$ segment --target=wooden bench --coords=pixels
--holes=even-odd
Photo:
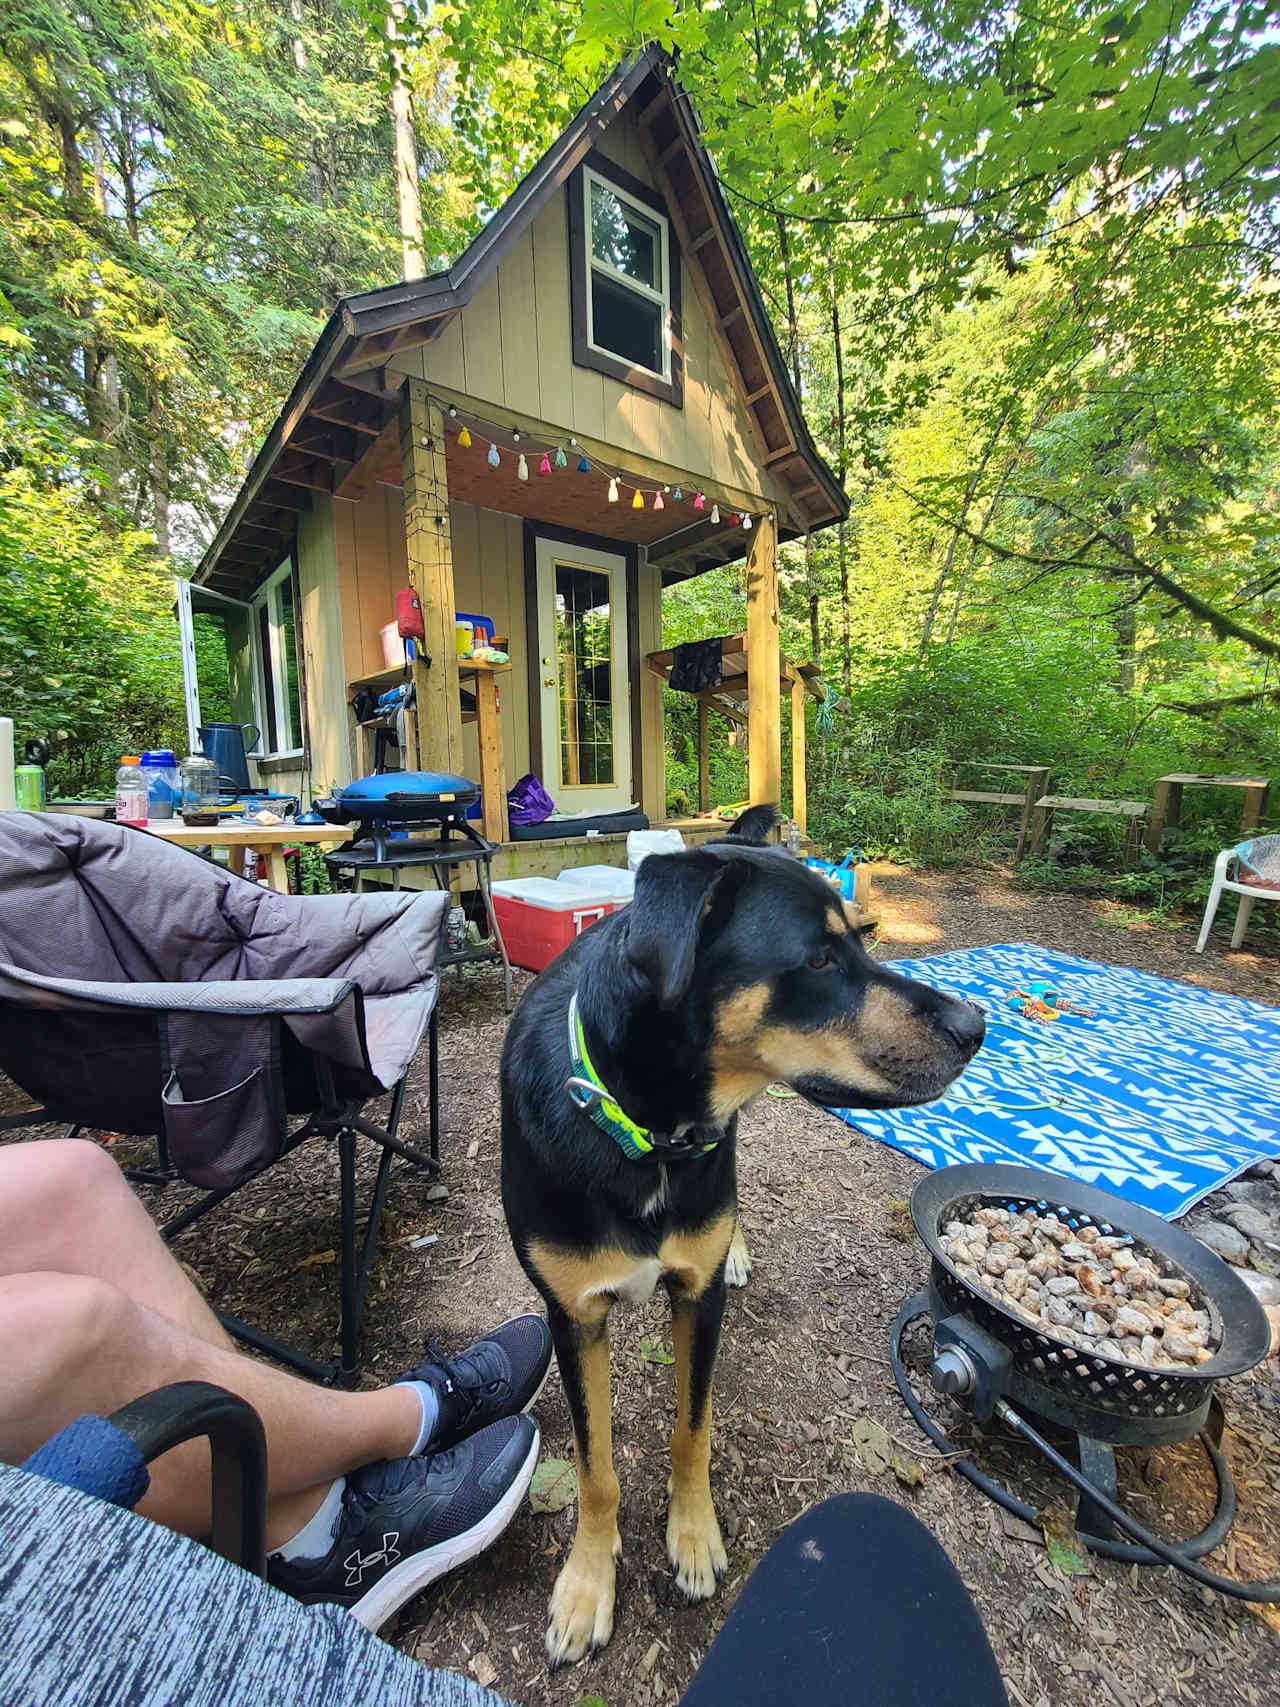
[[[1019,862],[1024,852],[1034,803],[1049,787],[1050,767],[1001,762],[965,761],[955,767],[951,779],[953,785],[946,793],[946,799],[959,803],[1022,808],[1017,846],[1014,855],[1014,865]],[[1012,793],[958,788],[954,786],[958,772],[962,768],[992,772],[1005,772],[1025,776],[1027,780],[1023,793]]]
[[[1243,794],[1241,830],[1244,837],[1257,827],[1265,807],[1271,779],[1180,773],[1172,773],[1158,779],[1155,785],[1152,810],[1146,833],[1146,846],[1153,853],[1159,852],[1162,833],[1165,827],[1175,827],[1179,824],[1184,787],[1195,787],[1240,790]]]
[[[1046,795],[1035,802],[1031,823],[1030,852],[1042,855],[1048,846],[1054,811],[1068,811],[1103,815],[1122,816],[1127,819],[1125,842],[1125,860],[1130,862],[1138,847],[1140,822],[1147,815],[1148,803],[1128,800],[1103,800]]]

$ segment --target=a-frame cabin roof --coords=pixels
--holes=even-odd
[[[761,465],[783,496],[778,522],[784,539],[846,516],[849,501],[813,443],[744,243],[728,206],[689,99],[676,80],[671,58],[654,47],[620,64],[452,265],[440,272],[339,300],[195,574],[199,582],[240,592],[281,560],[314,491],[330,492],[394,413],[397,380],[382,369],[397,352],[435,340],[464,306],[608,129],[629,109],[647,138],[656,168],[690,235],[687,263],[701,268],[762,451]],[[724,562],[722,552],[685,563],[686,574]]]

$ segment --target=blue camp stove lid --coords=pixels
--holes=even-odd
[[[333,793],[333,800],[352,818],[393,822],[428,822],[459,816],[478,800],[480,791],[477,784],[461,776],[449,773],[396,771],[377,774],[358,779]]]

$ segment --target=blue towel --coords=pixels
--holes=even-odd
[[[1261,1159],[1280,1156],[1280,1009],[1025,944],[1008,944],[891,964],[894,970],[982,1004],[990,1020],[986,1044],[944,1097],[923,1107],[889,1110],[832,1109],[844,1122],[932,1167],[961,1162],[1011,1162],[1044,1168],[1092,1184],[1172,1220]],[[1010,992],[1045,979],[1068,1001],[1094,1011],[1095,1017],[1066,1014],[1048,1025],[1024,1017],[1006,1005]]]

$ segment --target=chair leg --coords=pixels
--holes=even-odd
[[[358,1366],[359,1306],[356,1231],[355,1160],[355,1133],[345,1129],[338,1136],[340,1172],[341,1316],[340,1327],[340,1377],[344,1379],[354,1374]]]
[[[1247,896],[1241,896],[1238,908],[1230,945],[1233,950],[1241,947],[1250,916],[1255,905],[1254,898]]]
[[[1223,892],[1222,882],[1215,878],[1208,896],[1199,936],[1195,949],[1196,954],[1203,953]]]
[[[438,1010],[433,1009],[428,1030],[429,1058],[429,1151],[432,1161],[440,1168],[440,1139]]]

